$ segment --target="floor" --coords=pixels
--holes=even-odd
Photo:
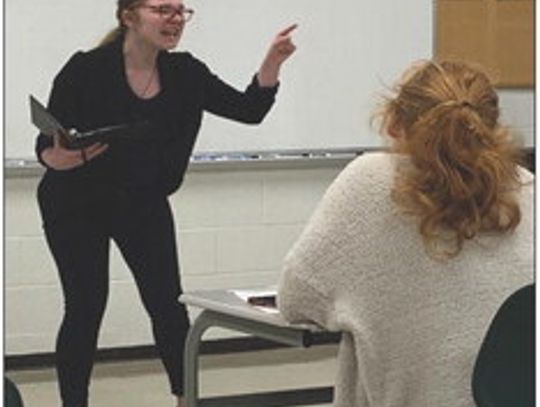
[[[264,351],[202,356],[200,363],[201,369],[200,386],[201,396],[205,397],[269,391],[332,386],[335,370],[336,345],[324,345],[306,349],[296,349],[292,348]],[[142,407],[167,406],[174,407],[174,399],[169,395],[166,379],[159,361],[154,360],[100,363],[95,366],[92,380],[90,407]],[[5,374],[16,383],[22,395],[25,407],[60,407],[55,380],[55,373],[53,369],[9,371]],[[318,407],[329,407],[331,404],[317,404]]]

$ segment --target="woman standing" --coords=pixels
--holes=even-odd
[[[289,34],[297,26],[291,26],[277,35],[256,75],[244,92],[237,91],[219,79],[200,61],[188,53],[169,52],[177,45],[186,24],[194,13],[179,0],[118,0],[116,16],[120,25],[95,50],[75,53],[55,78],[48,108],[64,126],[82,131],[119,124],[133,124],[142,134],[131,140],[126,137],[103,144],[97,143],[80,150],[64,149],[59,134],[53,139],[41,134],[37,137],[36,156],[47,169],[38,189],[38,198],[48,244],[58,268],[65,301],[64,316],[57,339],[56,349],[59,386],[64,407],[88,406],[88,389],[100,325],[107,300],[109,247],[110,239],[114,240],[133,274],[143,303],[150,317],[156,345],[168,375],[172,392],[182,405],[182,350],[189,323],[185,307],[177,301],[181,293],[174,225],[167,197],[179,188],[188,164],[204,111],[245,123],[260,123],[273,104],[281,65],[295,50]]]

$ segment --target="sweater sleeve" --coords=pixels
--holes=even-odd
[[[347,284],[347,277],[351,267],[351,250],[356,250],[355,245],[358,241],[358,235],[362,233],[362,228],[358,227],[365,215],[362,211],[362,206],[358,199],[363,195],[369,194],[369,189],[362,187],[362,162],[358,161],[351,164],[341,173],[328,189],[315,211],[300,237],[286,257],[278,291],[278,307],[286,319],[293,322],[310,320],[329,330],[339,330],[343,328],[339,326],[339,311],[340,303],[343,299],[343,284]]]
[[[259,85],[256,75],[254,75],[250,83],[244,91],[240,91],[226,83],[215,74],[211,72],[207,66],[201,62],[199,62],[203,71],[204,91],[204,109],[209,112],[218,116],[234,120],[248,124],[256,124],[261,123],[273,104],[279,85],[272,87],[263,87]]]
[[[80,72],[79,68],[82,55],[82,52],[76,52],[57,75],[54,80],[47,108],[52,115],[67,129],[74,128],[78,120],[77,113],[77,104],[78,94],[76,85]],[[48,136],[41,133],[37,136],[35,150],[37,158],[43,166],[47,166],[40,156],[43,150],[53,145],[53,140]]]
[[[324,328],[328,329],[331,324],[332,315],[331,311],[332,307],[331,299],[314,289],[307,281],[290,272],[283,275],[278,288],[278,295],[277,302],[281,315],[288,321],[294,323],[314,323]]]

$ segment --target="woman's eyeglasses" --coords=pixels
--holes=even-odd
[[[178,14],[184,22],[190,21],[194,13],[193,9],[182,7],[184,6],[176,7],[170,5],[165,4],[161,5],[142,5],[138,7],[142,8],[146,8],[157,14],[164,19],[172,19]]]

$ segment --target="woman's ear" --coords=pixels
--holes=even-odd
[[[400,126],[396,120],[392,120],[392,121],[387,128],[387,132],[389,136],[395,139],[401,139],[404,135],[403,127],[401,125]]]
[[[121,22],[124,27],[128,28],[132,27],[135,19],[135,15],[133,10],[123,10],[121,13]]]

